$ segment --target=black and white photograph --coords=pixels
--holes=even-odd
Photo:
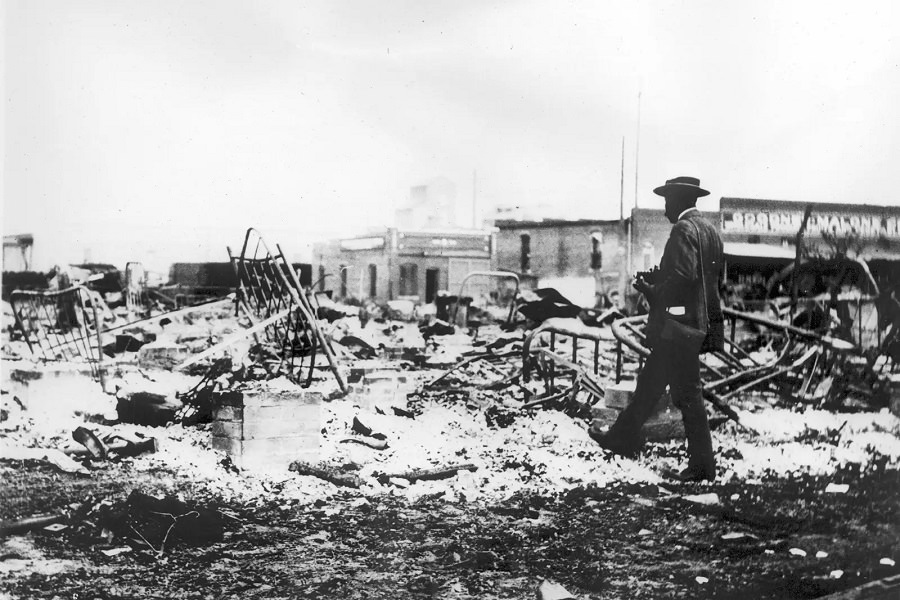
[[[607,600],[621,599],[886,600],[900,598],[900,205],[900,5],[890,0],[428,0],[0,0],[0,184],[3,245],[0,345],[0,600],[294,599]]]

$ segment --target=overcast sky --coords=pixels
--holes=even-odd
[[[224,244],[239,246],[245,228],[254,225],[297,256],[310,240],[390,224],[393,208],[408,198],[410,186],[444,175],[457,183],[461,202],[468,207],[477,170],[477,203],[486,214],[493,205],[550,205],[557,216],[614,218],[618,215],[622,137],[626,143],[625,194],[628,209],[634,202],[639,93],[640,124],[637,196],[642,207],[655,203],[651,188],[676,175],[697,175],[715,200],[723,196],[897,204],[900,185],[900,15],[896,2],[626,1],[545,2],[393,1],[306,2],[6,0],[4,22],[3,232],[34,233],[37,267],[86,258],[119,264],[138,259],[157,269],[175,260],[225,260]]]

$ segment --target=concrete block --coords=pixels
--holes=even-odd
[[[271,438],[248,440],[239,440],[228,437],[216,436],[212,437],[212,445],[214,449],[222,450],[231,457],[233,464],[242,469],[260,472],[287,472],[290,463],[297,460],[311,462],[319,461],[320,445],[320,435],[316,435],[276,437]]]
[[[322,393],[303,390],[277,391],[264,389],[230,391],[219,394],[214,398],[212,431],[214,448],[225,451],[238,467],[250,470],[285,471],[293,460],[314,461],[318,459],[321,437],[321,404],[324,398]]]
[[[214,421],[226,421],[243,420],[243,409],[241,406],[225,405],[215,405],[212,410],[212,417]]]
[[[606,408],[624,409],[630,402],[634,394],[636,382],[633,380],[629,381],[623,381],[609,385],[605,390],[604,403]]]

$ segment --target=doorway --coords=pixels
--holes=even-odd
[[[440,269],[438,268],[427,268],[426,274],[425,302],[430,303],[434,301],[438,290]]]

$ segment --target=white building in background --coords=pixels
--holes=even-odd
[[[407,230],[446,229],[460,227],[459,216],[460,211],[457,210],[457,189],[455,183],[444,177],[437,177],[425,183],[411,187],[409,199],[395,211],[395,225],[397,229]]]
[[[32,258],[34,239],[31,234],[19,234],[17,235],[7,235],[3,236],[3,258],[2,271],[13,272],[31,271],[34,267]]]

